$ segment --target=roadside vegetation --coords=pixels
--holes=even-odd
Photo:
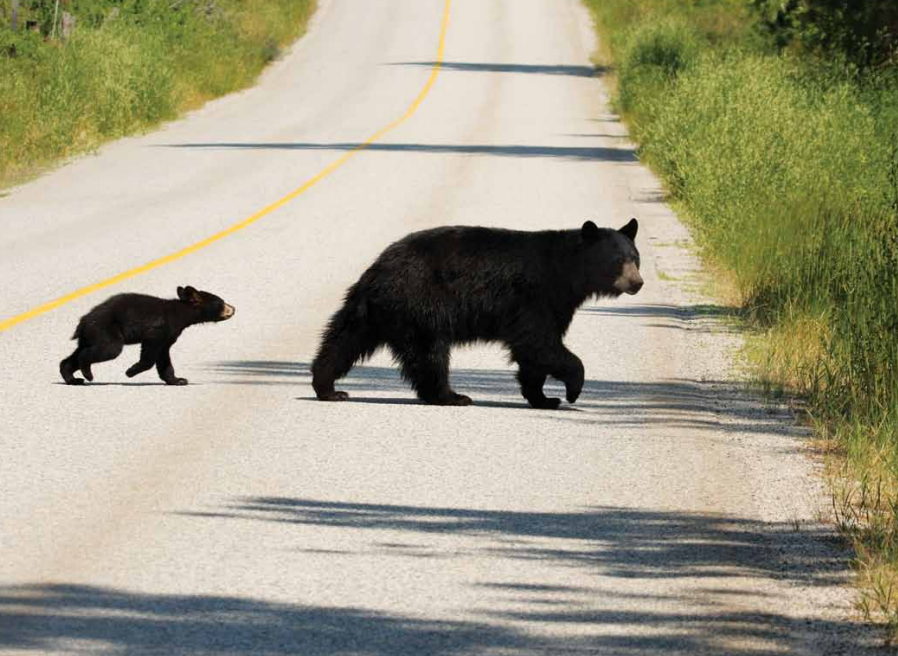
[[[888,625],[890,638],[898,638],[898,4],[891,0],[787,0],[589,0],[603,41],[602,57],[614,73],[617,106],[627,121],[645,161],[664,178],[673,202],[690,222],[705,256],[730,275],[743,316],[755,330],[751,353],[762,381],[801,399],[810,421],[832,451],[835,519],[857,548],[862,611]]]
[[[12,28],[13,0],[0,0],[0,187],[8,185],[61,158],[91,150],[104,141],[146,129],[213,98],[249,85],[266,64],[277,57],[281,48],[300,36],[314,8],[315,0],[60,0],[19,0],[15,32]]]

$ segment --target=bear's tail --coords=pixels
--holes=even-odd
[[[369,323],[368,304],[355,289],[351,289],[343,305],[331,318],[326,328],[317,354],[311,366],[313,379],[312,384],[318,398],[324,400],[331,400],[335,398],[334,382],[346,375],[355,363],[372,355],[381,343]],[[341,398],[346,398],[346,394],[340,394]]]

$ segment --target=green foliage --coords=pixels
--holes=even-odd
[[[666,87],[674,81],[677,76],[696,65],[701,51],[701,39],[687,24],[671,19],[665,19],[659,22],[653,22],[638,26],[629,33],[629,38],[622,48],[619,76],[619,101],[625,111],[640,115],[645,122],[650,122],[658,105],[652,102],[643,102],[648,99],[639,91],[646,88]]]
[[[898,182],[898,70],[886,60],[898,3],[872,0],[846,19],[843,0],[787,0],[760,30],[750,25],[726,34],[707,27],[716,24],[702,13],[718,11],[719,3],[682,2],[672,9],[668,0],[594,0],[598,24],[608,42],[618,76],[617,101],[640,144],[641,155],[662,177],[693,227],[704,252],[731,273],[748,314],[762,336],[761,373],[770,383],[803,395],[816,427],[847,456],[848,493],[834,504],[857,542],[863,565],[867,608],[876,608],[898,635],[898,544]],[[784,52],[775,47],[788,29],[794,30],[791,47]],[[887,32],[867,29],[872,23],[889,25]],[[815,12],[795,13],[799,5]]]
[[[275,57],[281,46],[296,38],[311,13],[315,0],[74,0],[60,5],[75,13],[78,22],[72,38],[66,42],[44,36],[53,30],[47,23],[39,23],[40,31],[20,30],[14,34],[5,23],[0,29],[0,167],[0,183],[11,181],[42,164],[96,147],[102,141],[145,129],[216,96],[244,87]],[[23,1],[23,20],[52,21],[52,2],[48,0]]]
[[[895,125],[879,114],[881,89],[867,90],[849,82],[820,79],[801,65],[782,58],[759,55],[722,55],[709,51],[693,66],[663,86],[631,88],[628,93],[643,99],[639,134],[644,155],[668,180],[675,196],[683,202],[698,225],[703,243],[734,272],[746,304],[767,326],[787,320],[797,312],[825,320],[825,343],[811,347],[811,353],[826,353],[799,377],[806,393],[835,420],[849,417],[876,421],[878,409],[898,405],[898,266],[895,147],[881,136]]]
[[[760,14],[763,27],[773,35],[779,46],[784,47],[794,43],[800,46],[827,56],[835,55],[842,56],[862,67],[876,66],[892,60],[898,53],[898,4],[893,0],[768,0],[751,0]]]

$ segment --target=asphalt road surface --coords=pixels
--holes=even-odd
[[[827,502],[806,438],[782,410],[743,391],[732,361],[739,343],[720,307],[701,294],[709,278],[693,257],[688,233],[666,206],[658,182],[640,165],[589,58],[595,47],[588,15],[571,0],[408,0],[324,1],[307,35],[250,90],[224,98],[149,135],[122,140],[14,190],[0,204],[0,529],[0,653],[244,654],[855,654],[866,648],[853,613],[846,559],[818,514]],[[588,218],[615,228],[638,216],[645,288],[638,296],[587,304],[577,313],[566,342],[584,361],[588,379],[580,401],[553,412],[527,408],[502,349],[487,345],[454,352],[452,384],[476,403],[465,409],[418,404],[384,353],[354,370],[341,387],[353,393],[348,404],[315,402],[308,371],[322,327],[345,290],[387,244],[413,230],[448,224],[476,224],[524,229],[575,228]],[[123,371],[138,359],[136,346],[95,370],[93,386],[64,387],[56,371],[79,317],[113,292],[134,291],[171,297],[184,284],[216,292],[238,309],[232,321],[187,329],[172,354],[187,387],[161,386],[153,370],[129,381]],[[127,271],[128,277],[90,293],[83,291]],[[42,305],[74,292],[75,297],[48,310]]]

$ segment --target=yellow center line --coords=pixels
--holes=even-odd
[[[301,195],[332,173],[360,151],[375,142],[413,116],[434,85],[443,61],[445,41],[449,20],[451,0],[446,0],[441,27],[437,56],[429,77],[421,91],[402,116],[381,129],[333,162],[293,191],[250,216],[213,235],[180,250],[67,294],[13,317],[0,321],[0,333],[28,320],[46,313],[71,301],[160,267],[198,251],[253,224]]]

